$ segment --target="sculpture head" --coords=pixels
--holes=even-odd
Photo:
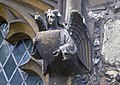
[[[61,24],[62,16],[58,11],[59,10],[55,10],[47,9],[49,10],[44,13],[45,15],[46,21],[48,26],[48,30],[50,26],[59,26]]]

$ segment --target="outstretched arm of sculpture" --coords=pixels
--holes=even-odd
[[[74,55],[77,51],[77,48],[73,40],[66,29],[61,29],[61,35],[60,33],[61,37],[60,40],[61,38],[61,45],[58,50],[57,50],[54,52],[53,52],[55,56],[59,56],[58,55],[62,54],[63,59],[61,60],[65,60],[71,57],[70,56],[70,55]]]

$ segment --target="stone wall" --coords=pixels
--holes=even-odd
[[[104,32],[104,37],[102,51],[102,55],[104,56],[105,60],[105,67],[106,71],[105,74],[107,78],[108,81],[112,83],[115,83],[116,80],[120,81],[120,80],[115,78],[119,77],[118,78],[120,77],[120,19],[115,17],[119,14],[116,14],[115,16],[110,19],[107,20],[104,24],[104,30],[103,34]]]
[[[91,0],[89,1],[90,7],[88,9],[88,21],[87,19],[88,24],[87,24],[91,31],[91,36],[93,40],[93,70],[90,82],[92,83],[92,85],[112,85],[119,85],[120,79],[120,1],[118,0]]]

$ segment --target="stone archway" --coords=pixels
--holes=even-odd
[[[13,44],[20,40],[25,39],[31,39],[35,37],[35,32],[39,31],[38,30],[38,27],[34,19],[28,14],[26,14],[23,12],[14,8],[14,6],[7,4],[3,3],[5,4],[1,3],[3,4],[0,4],[0,16],[4,18],[0,18],[4,21],[7,21],[8,25],[9,32],[8,33],[6,37],[6,39],[9,43]],[[32,58],[30,58],[30,60],[22,66],[19,67],[27,72],[30,71],[34,74],[35,72],[44,82],[44,78],[42,74],[42,63]],[[31,67],[28,66],[30,65]],[[34,68],[35,67],[37,68]]]

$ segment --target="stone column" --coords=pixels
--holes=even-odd
[[[71,85],[71,83],[69,83],[69,77],[60,76],[59,74],[59,76],[55,74],[49,74],[49,84],[47,85]]]
[[[65,22],[68,22],[69,17],[71,10],[78,10],[81,14],[81,1],[83,0],[66,0],[66,11],[65,18]]]
[[[65,17],[66,9],[66,0],[58,0],[58,9],[60,13],[61,13],[63,18],[62,19],[63,23],[65,21]]]

